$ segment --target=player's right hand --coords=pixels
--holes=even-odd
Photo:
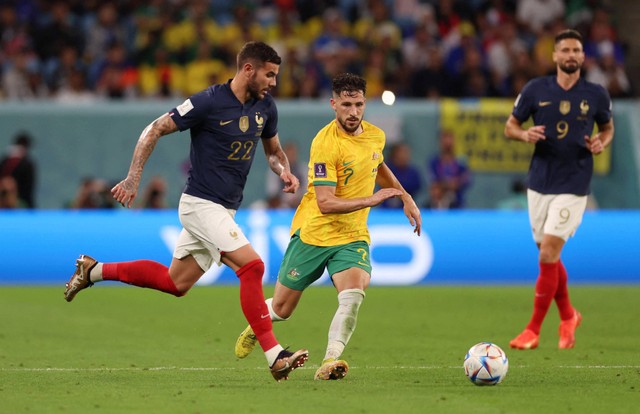
[[[536,143],[541,140],[545,140],[546,138],[544,133],[545,131],[545,125],[536,125],[526,129],[522,135],[524,141],[530,143]]]
[[[371,196],[371,200],[373,204],[372,203],[371,207],[377,206],[387,199],[394,197],[398,197],[403,195],[402,191],[398,189],[389,187],[390,188],[383,188],[378,191]]]
[[[138,184],[131,179],[126,178],[114,186],[111,190],[112,195],[116,201],[118,201],[121,205],[125,207],[130,208],[137,194]]]

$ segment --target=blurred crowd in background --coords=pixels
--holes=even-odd
[[[195,0],[0,0],[0,100],[54,99],[60,102],[86,102],[115,99],[182,98],[231,78],[236,70],[235,54],[247,40],[261,40],[271,44],[283,58],[274,95],[285,98],[315,98],[330,94],[330,80],[338,72],[349,71],[362,75],[368,82],[368,97],[378,97],[387,89],[402,97],[424,98],[453,97],[514,97],[529,78],[556,72],[551,58],[555,33],[564,28],[575,28],[585,36],[585,77],[606,87],[614,98],[633,97],[634,89],[625,69],[625,44],[620,41],[611,11],[602,0]]]
[[[166,0],[0,0],[0,101],[22,101],[42,99],[81,104],[101,100],[144,99],[181,99],[234,76],[236,69],[235,55],[246,41],[262,40],[273,46],[283,59],[274,95],[283,98],[316,98],[329,96],[332,76],[348,70],[367,79],[367,96],[374,99],[389,89],[400,97],[434,99],[441,97],[515,97],[530,78],[556,72],[552,56],[555,33],[568,27],[583,33],[586,58],[582,73],[587,79],[605,86],[613,98],[636,97],[625,69],[626,46],[619,38],[607,0],[599,0]],[[422,193],[428,195],[422,207],[434,209],[465,208],[465,193],[472,183],[472,173],[462,159],[455,158],[452,132],[439,131],[440,153],[426,161],[426,176],[411,161],[411,148],[401,141],[387,148],[386,161],[405,187],[415,197]],[[19,132],[0,158],[0,208],[35,208],[36,162],[29,156],[32,139],[28,132]],[[76,195],[65,203],[66,208],[117,208],[109,190],[114,183],[98,177],[83,177],[79,181]],[[158,175],[140,190],[137,208],[166,208],[167,182]],[[291,197],[283,196],[278,178],[267,173],[266,198],[258,204],[272,208],[296,208],[301,194]],[[511,199],[498,201],[497,208],[524,208],[524,181],[514,181]],[[284,144],[298,177],[306,177],[306,164],[297,157],[300,150],[292,143]],[[393,199],[382,207],[398,208]]]

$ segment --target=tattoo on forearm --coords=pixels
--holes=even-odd
[[[284,152],[281,148],[280,150],[270,156],[268,161],[270,166],[271,170],[278,175],[279,175],[285,170],[289,169],[289,163]]]
[[[148,126],[144,129],[139,138],[134,153],[129,173],[129,176],[139,182],[144,166],[154,149],[159,138],[176,131],[177,127],[168,114],[165,114],[155,120]]]

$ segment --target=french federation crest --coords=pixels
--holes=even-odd
[[[569,101],[564,100],[560,102],[559,110],[561,114],[566,115],[570,112],[571,108],[571,104],[570,101]]]
[[[582,116],[586,116],[590,108],[588,103],[587,100],[582,100],[580,104],[580,108],[581,114]]]
[[[243,116],[239,119],[239,127],[242,132],[246,132],[248,130],[249,126],[249,119],[247,115]]]

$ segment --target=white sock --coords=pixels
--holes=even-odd
[[[324,360],[331,358],[338,359],[349,341],[356,327],[358,310],[365,297],[365,292],[360,289],[346,289],[338,294],[338,299],[339,305],[330,326],[328,336],[328,344]]]
[[[274,347],[270,349],[265,352],[265,356],[267,360],[270,368],[274,364],[276,359],[279,354],[284,348],[279,344]],[[272,304],[273,298],[269,298],[265,300],[272,322],[273,321],[286,321],[287,319],[283,318],[276,314],[273,309]]]
[[[267,360],[267,361],[270,368],[275,362],[279,354],[284,348],[280,345],[279,344],[265,352],[265,356]]]
[[[270,315],[272,321],[285,321],[289,319],[290,318],[283,318],[276,314],[276,313],[273,309],[272,304],[273,298],[269,298],[265,300],[265,302],[268,308]]]
[[[89,273],[89,278],[92,283],[103,281],[102,275],[102,271],[103,263],[99,262],[97,262],[97,263]]]

